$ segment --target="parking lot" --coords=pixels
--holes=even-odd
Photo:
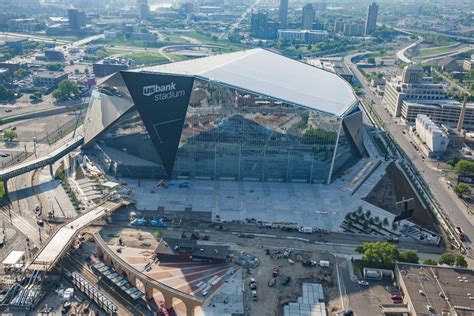
[[[298,296],[301,296],[301,283],[306,282],[321,283],[323,286],[329,313],[339,310],[339,295],[334,263],[334,257],[328,253],[320,253],[305,251],[288,251],[284,249],[260,249],[250,250],[246,248],[247,252],[259,259],[259,264],[255,269],[243,269],[244,283],[244,309],[247,315],[264,315],[266,316],[283,315],[283,305],[296,301]],[[329,267],[319,267],[319,260],[325,260],[330,262]],[[315,265],[302,266],[302,261],[308,262],[312,260]],[[251,291],[256,291],[256,298]]]

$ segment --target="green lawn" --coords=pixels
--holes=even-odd
[[[182,33],[183,37],[184,36],[190,37],[205,43],[211,43],[228,42],[226,41],[218,41],[220,40],[214,41],[211,36],[206,36],[205,34],[197,33],[199,32],[192,30],[194,31],[187,31]]]
[[[463,47],[464,46],[441,46],[437,47],[434,47],[420,48],[417,56],[415,57],[424,57],[432,55],[439,54],[447,53],[455,51]]]
[[[165,42],[176,43],[188,43],[188,41],[180,37],[180,35],[170,34],[171,33],[159,32],[167,39],[169,39]],[[182,34],[185,35],[187,34]]]
[[[136,64],[139,65],[147,65],[160,64],[168,62],[168,61],[163,55],[158,52],[141,52],[137,53],[133,53],[122,56],[125,58],[129,58],[135,60]]]

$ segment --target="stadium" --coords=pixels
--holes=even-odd
[[[274,182],[330,183],[364,156],[362,124],[362,114],[351,86],[337,75],[263,49],[253,49],[117,73],[101,81],[94,91],[87,111],[84,126],[85,147],[99,157],[112,175],[119,177],[153,179],[183,179]]]

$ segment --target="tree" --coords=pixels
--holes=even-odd
[[[461,268],[467,268],[468,264],[464,257],[460,254],[455,254],[447,252],[443,254],[442,254],[438,261],[439,264],[444,264]]]
[[[375,64],[376,62],[374,57],[369,57],[368,59],[367,57],[367,62],[370,64]]]
[[[63,64],[61,63],[49,63],[46,65],[46,69],[50,71],[61,71],[63,68]]]
[[[453,266],[455,262],[455,254],[447,252],[443,254],[442,254],[439,259],[438,262],[440,264],[447,264],[445,265]]]
[[[13,91],[2,86],[0,86],[0,100],[11,100],[15,99],[15,93]]]
[[[386,218],[384,218],[382,222],[383,226],[384,227],[388,227],[389,225],[389,220]]]
[[[428,259],[424,260],[423,264],[428,265],[436,265],[439,263],[436,260],[432,259]]]
[[[461,160],[457,162],[454,168],[454,171],[459,174],[474,173],[474,162],[472,162],[464,160]]]
[[[393,222],[392,225],[392,230],[396,231],[398,228],[398,224],[395,222]]]
[[[362,254],[362,259],[369,265],[375,267],[388,268],[392,268],[395,262],[399,257],[399,252],[397,246],[393,244],[386,242],[366,242],[359,245],[356,249],[358,253]]]
[[[453,191],[460,197],[461,197],[465,196],[463,195],[471,191],[470,186],[464,183],[459,183],[453,187]]]
[[[467,268],[468,266],[468,264],[463,255],[457,254],[455,260],[455,264],[454,262],[455,267],[463,268]]]
[[[419,258],[416,252],[411,250],[409,250],[407,251],[401,252],[399,256],[398,261],[402,262],[411,263],[417,263],[419,262]]]
[[[10,141],[10,142],[14,140],[18,136],[16,132],[17,131],[9,130],[5,130],[3,134],[4,138],[6,141]]]
[[[52,95],[56,100],[61,101],[66,99],[72,96],[77,96],[79,93],[79,89],[77,85],[74,81],[65,79],[60,82],[57,89],[53,91]]]
[[[453,167],[457,166],[456,165],[460,160],[460,158],[455,155],[451,155],[453,156],[450,158],[451,159],[446,162]]]
[[[28,71],[24,68],[21,68],[14,72],[15,76],[16,76],[20,78],[21,78],[27,75]]]
[[[58,89],[57,89],[53,91],[52,94],[53,98],[55,98],[57,100],[61,100],[63,99],[62,92]]]

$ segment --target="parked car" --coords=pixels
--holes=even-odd
[[[279,274],[279,270],[276,266],[274,269],[273,267],[272,274],[273,277],[277,277]]]
[[[359,280],[358,283],[359,285],[364,286],[369,286],[369,283],[367,281],[363,280]]]
[[[388,242],[397,243],[399,242],[399,238],[394,236],[388,236],[386,239]]]
[[[402,299],[400,294],[393,294],[390,296],[392,300],[400,300]]]
[[[258,295],[256,290],[252,290],[252,300],[257,301],[258,299]]]

